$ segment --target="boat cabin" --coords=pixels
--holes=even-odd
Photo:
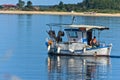
[[[70,42],[84,43],[85,44],[90,45],[90,40],[93,38],[91,37],[96,36],[94,35],[93,34],[93,31],[98,30],[100,31],[106,29],[110,29],[102,26],[98,26],[84,25],[80,25],[66,24],[48,24],[48,27],[49,25],[51,29],[51,26],[56,26],[62,28],[60,27],[64,27],[64,30],[66,34],[68,41],[69,42]],[[64,36],[64,32],[60,30],[60,32],[59,30],[57,35],[56,36],[55,31],[51,30],[48,32],[48,33],[51,38],[55,38],[53,39],[56,40],[58,42],[62,42],[62,37]]]
[[[86,28],[81,28],[77,29],[65,29],[67,36],[69,42],[77,42],[86,43],[87,45],[87,33],[85,29]]]
[[[68,25],[69,28],[64,29],[67,35],[68,41],[71,42],[79,42],[84,43],[90,45],[90,40],[91,40],[93,36],[96,36],[92,34],[94,33],[93,32],[96,30],[100,30],[99,31],[106,29],[108,29],[108,28],[101,26],[96,26],[82,25]],[[98,32],[98,34],[99,34],[99,33]]]

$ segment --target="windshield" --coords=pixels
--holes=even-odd
[[[73,31],[70,31],[69,34],[70,38],[78,38],[77,32]]]

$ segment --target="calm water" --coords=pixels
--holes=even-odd
[[[48,37],[46,31],[48,27],[45,25],[48,23],[71,23],[71,16],[63,16],[43,15],[6,15],[0,14],[0,80],[119,80],[120,78],[120,56],[120,43],[119,45],[120,37],[120,17],[84,17],[76,16],[76,24],[85,24],[98,25],[102,25],[110,27],[110,31],[105,31],[100,34],[102,35],[101,39],[113,44],[113,48],[111,54],[111,55],[115,57],[107,58],[101,57],[96,58],[84,57],[62,57],[48,56],[46,49],[45,42],[45,38]]]

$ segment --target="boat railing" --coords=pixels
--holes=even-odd
[[[105,47],[106,45],[107,44],[103,41],[100,41],[99,43],[99,47]]]
[[[70,44],[74,43],[85,44],[85,43],[72,41],[66,41],[62,42],[59,42],[59,44]]]

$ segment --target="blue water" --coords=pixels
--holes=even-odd
[[[8,15],[0,14],[0,80],[119,80],[120,78],[119,74],[120,70],[120,48],[120,43],[119,45],[120,37],[119,33],[120,29],[120,17],[89,17],[76,16],[75,23],[78,24],[99,25],[107,26],[111,29],[107,31],[103,31],[101,34],[101,40],[107,41],[106,42],[106,43],[110,43],[114,44],[112,49],[111,54],[113,57],[107,58],[97,58],[92,61],[88,57],[87,59],[83,57],[60,57],[48,56],[47,51],[47,49],[45,45],[45,40],[48,36],[46,32],[48,28],[45,24],[52,23],[71,23],[72,16],[67,16],[47,15]]]

